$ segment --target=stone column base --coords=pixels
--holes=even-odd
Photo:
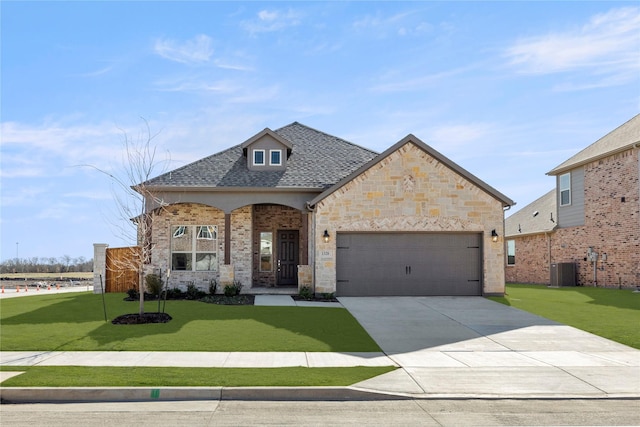
[[[312,274],[313,270],[310,265],[297,265],[298,285],[299,291],[301,288],[306,286],[313,289],[313,278]]]
[[[227,285],[232,285],[235,280],[235,273],[233,264],[223,264],[219,266],[219,284],[222,288]]]

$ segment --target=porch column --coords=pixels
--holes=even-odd
[[[106,251],[108,244],[94,243],[94,252],[93,279],[94,293],[103,293],[106,285]]]
[[[309,243],[309,225],[308,223],[309,215],[307,212],[303,212],[302,215],[301,241],[302,251],[300,261],[300,265],[308,265]]]
[[[231,265],[230,259],[231,253],[231,213],[225,213],[225,223],[224,246],[224,265]]]

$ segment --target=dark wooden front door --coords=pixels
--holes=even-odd
[[[297,286],[297,266],[299,262],[299,234],[298,230],[278,230],[277,251],[277,286]]]

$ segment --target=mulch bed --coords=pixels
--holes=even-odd
[[[139,313],[133,314],[127,314],[119,316],[112,320],[112,324],[128,325],[135,324],[165,323],[169,322],[172,318],[171,316],[165,313],[152,312],[148,313],[143,313],[141,316]]]
[[[253,305],[255,300],[255,295],[241,295],[233,296],[229,297],[224,295],[208,295],[198,300],[207,303],[222,305]]]
[[[314,298],[305,297],[298,295],[292,295],[291,297],[296,301],[304,301],[325,302],[339,302],[337,298],[333,297],[324,297],[320,295],[313,297]]]

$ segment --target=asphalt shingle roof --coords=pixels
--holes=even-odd
[[[557,175],[564,172],[587,163],[620,151],[627,149],[640,142],[640,113],[628,121],[590,145],[547,173],[547,175]]]
[[[252,171],[247,168],[247,161],[240,143],[228,149],[166,173],[147,181],[146,185],[152,187],[200,187],[205,188],[220,187],[227,188],[231,187],[240,188],[244,187],[325,189],[339,181],[379,154],[337,137],[316,130],[296,122],[273,131],[293,145],[292,153],[287,162],[286,171]]]
[[[525,235],[537,234],[552,231],[557,225],[556,211],[557,203],[556,190],[554,189],[549,192],[505,219],[505,237],[515,237]]]

